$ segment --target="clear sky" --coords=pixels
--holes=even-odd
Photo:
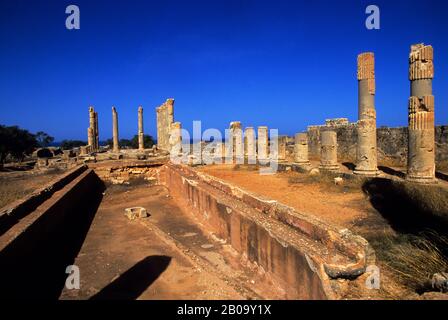
[[[0,124],[20,126],[34,132],[42,130],[54,136],[58,142],[63,139],[87,139],[88,106],[93,105],[99,113],[100,140],[110,139],[112,130],[111,106],[115,105],[119,114],[120,137],[129,138],[137,133],[137,107],[143,105],[145,113],[145,132],[156,136],[155,108],[169,98],[175,98],[175,118],[190,130],[193,120],[201,120],[203,128],[225,129],[231,121],[241,121],[244,127],[263,125],[279,129],[280,134],[292,134],[305,130],[308,125],[322,124],[326,118],[344,117],[357,121],[357,97],[356,58],[358,53],[371,50],[375,53],[377,90],[376,101],[378,125],[407,126],[407,101],[409,96],[408,57],[411,44],[423,42],[434,46],[435,76],[433,87],[435,97],[436,124],[448,124],[448,0],[350,1],[215,0],[79,1],[0,0]],[[365,29],[365,9],[371,3],[380,7],[380,30]],[[65,7],[74,3],[80,7],[80,30],[67,30]]]

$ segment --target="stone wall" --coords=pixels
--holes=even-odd
[[[160,150],[164,150],[169,151],[170,149],[170,145],[169,140],[171,132],[171,126],[174,121],[174,99],[167,99],[165,103],[163,103],[160,107],[156,108],[157,116],[157,146]]]
[[[355,163],[356,157],[357,131],[355,123],[336,125],[308,126],[309,152],[310,158],[316,160],[320,158],[320,133],[322,129],[331,127],[337,132],[338,146],[338,158],[340,162],[350,162]],[[406,166],[407,161],[408,139],[407,127],[399,127],[393,128],[385,127],[377,128],[378,158],[379,165],[402,166]],[[448,160],[448,126],[436,126],[435,131],[436,159],[436,165],[442,167],[446,167]]]
[[[196,171],[186,166],[167,163],[160,172],[159,183],[168,187],[171,195],[177,203],[196,219],[210,232],[227,243],[240,255],[242,263],[254,266],[261,272],[266,273],[272,281],[273,285],[284,290],[284,296],[278,298],[293,299],[340,299],[343,290],[338,286],[340,279],[354,279],[363,274],[367,265],[375,262],[374,254],[365,240],[352,234],[346,230],[331,226],[277,202],[257,196],[218,179]]]

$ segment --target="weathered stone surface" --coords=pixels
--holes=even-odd
[[[258,161],[262,164],[266,163],[268,160],[268,131],[268,127],[264,126],[259,126],[258,129],[257,145],[258,147]]]
[[[174,99],[167,99],[165,103],[163,103],[160,107],[156,108],[157,116],[157,147],[161,150],[170,151],[170,146],[169,139],[171,132],[171,126],[174,121]]]
[[[144,151],[144,135],[143,116],[143,107],[141,106],[139,106],[138,111],[138,149],[142,151],[143,149]]]
[[[286,151],[287,137],[285,136],[279,136],[278,139],[278,160],[281,161],[287,160],[286,159]]]
[[[113,138],[113,152],[119,152],[120,148],[119,147],[119,138],[118,119],[118,114],[115,107],[112,107],[112,112]]]
[[[407,180],[422,183],[431,183],[435,182],[435,152],[434,119],[434,98],[432,93],[433,61],[433,51],[431,46],[426,46],[423,44],[412,45],[409,60],[409,75],[411,82],[411,96],[409,100],[408,153]]]
[[[294,162],[295,162],[299,164],[308,164],[310,163],[308,155],[308,138],[307,133],[298,133],[295,135],[294,154]]]
[[[378,174],[377,163],[377,150],[376,127],[376,114],[374,101],[375,89],[374,62],[374,54],[369,52],[358,55],[358,113],[359,119],[357,123],[357,150],[356,167],[354,171],[355,174],[373,176]]]
[[[229,162],[235,162],[239,164],[244,164],[244,152],[243,133],[242,129],[241,122],[237,121],[230,122],[229,129],[230,133],[225,147],[226,151],[226,160],[229,164]]]
[[[433,53],[433,49],[431,45],[426,46],[422,44],[411,45],[411,51],[409,57],[409,80],[413,81],[421,79],[432,79],[434,76]]]
[[[179,122],[174,122],[171,126],[170,139],[169,137],[170,148],[170,152],[171,158],[180,161],[181,159],[180,154],[181,156],[182,150],[182,130],[181,123]]]
[[[245,149],[249,164],[255,164],[256,162],[256,144],[255,131],[253,127],[247,127],[245,130],[245,144],[246,148]]]
[[[125,211],[125,216],[130,220],[134,220],[138,218],[144,218],[148,217],[148,214],[146,209],[142,207],[133,207],[129,208],[126,208]]]
[[[89,128],[87,129],[88,141],[88,145],[92,147],[89,148],[91,152],[97,152],[99,149],[99,142],[98,121],[98,113],[94,111],[94,110],[93,106],[89,106]]]
[[[321,132],[321,157],[319,169],[323,170],[332,171],[336,171],[340,168],[337,162],[337,136],[335,131],[326,130],[326,131]]]

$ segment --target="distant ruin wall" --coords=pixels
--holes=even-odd
[[[378,157],[379,165],[406,166],[407,161],[408,139],[408,131],[407,127],[399,127],[393,128],[385,127],[381,127],[377,129]],[[337,132],[338,148],[338,158],[340,162],[345,161],[355,163],[356,159],[357,132],[355,123],[347,123],[342,125],[330,126]],[[437,126],[435,128],[436,166],[445,166],[448,162],[448,126]],[[312,126],[308,127],[309,153],[311,159],[319,159],[320,155],[320,133],[322,129],[328,129],[328,126],[325,125],[321,126]]]

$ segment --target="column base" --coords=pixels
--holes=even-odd
[[[340,168],[339,165],[320,165],[319,168],[319,170],[324,171],[330,171],[332,172],[339,171]]]
[[[378,170],[367,170],[355,169],[353,172],[354,174],[362,176],[369,176],[374,177],[380,175],[380,171]]]
[[[410,182],[422,184],[437,184],[438,182],[438,180],[434,177],[430,177],[414,176],[406,175],[405,180]]]

